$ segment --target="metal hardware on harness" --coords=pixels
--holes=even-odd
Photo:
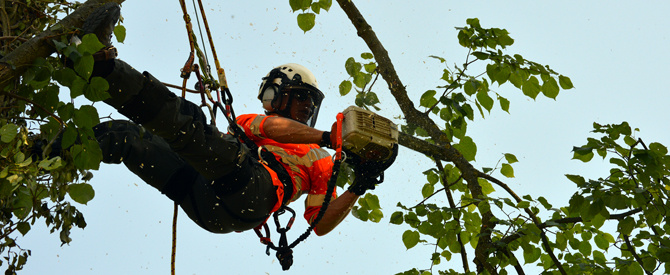
[[[334,163],[332,169],[332,174],[329,180],[325,197],[322,205],[317,215],[305,232],[289,245],[286,237],[286,233],[291,227],[294,221],[295,213],[291,208],[284,206],[279,210],[273,214],[277,227],[277,231],[280,235],[279,246],[275,246],[270,239],[270,233],[266,222],[253,229],[259,237],[261,242],[266,245],[266,254],[270,256],[270,249],[277,251],[276,255],[284,271],[288,270],[292,266],[293,260],[292,249],[307,238],[318,224],[323,217],[330,203],[336,185],[337,179],[342,161],[342,140],[341,135],[342,124],[344,117],[340,112],[337,116],[336,153],[334,157]],[[292,217],[285,228],[281,228],[278,220],[278,216],[284,213],[286,209],[292,213]],[[261,227],[265,229],[266,234],[264,237],[260,231]]]
[[[265,147],[259,146],[257,150],[258,156],[259,161],[265,165],[269,165],[263,158],[261,154],[264,148]]]

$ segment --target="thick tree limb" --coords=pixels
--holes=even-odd
[[[40,57],[46,57],[54,53],[55,49],[49,44],[48,39],[59,35],[65,30],[77,28],[82,26],[84,21],[93,10],[103,4],[109,2],[122,3],[126,0],[89,0],[72,13],[61,20],[58,24],[30,39],[0,60],[0,91],[4,91],[5,87],[18,77],[23,74],[28,67],[32,64],[34,60]]]
[[[408,122],[419,126],[428,132],[431,137],[446,155],[452,157],[446,160],[453,162],[460,171],[468,186],[473,198],[479,198],[483,196],[482,189],[477,180],[478,171],[463,157],[461,153],[450,145],[448,138],[428,116],[415,108],[395,70],[388,53],[370,26],[353,3],[348,0],[337,0],[340,6],[346,14],[356,29],[358,34],[364,41],[372,52],[378,64],[377,69],[388,85],[391,92]],[[487,261],[489,254],[488,250],[492,246],[490,236],[491,231],[495,225],[491,220],[493,214],[489,211],[482,214],[482,226],[480,238],[475,251],[475,259],[479,273],[485,269],[493,275],[498,273]]]

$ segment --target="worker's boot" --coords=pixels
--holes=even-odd
[[[114,28],[120,17],[120,8],[118,4],[114,3],[106,3],[106,4],[93,11],[85,21],[82,27],[83,35],[94,33],[100,42],[107,47],[112,45],[111,39]]]
[[[111,39],[114,28],[120,17],[120,8],[118,4],[114,3],[106,3],[89,14],[82,27],[82,32],[78,35],[71,37],[71,44],[79,45],[83,36],[90,34],[94,34],[105,47],[92,55],[95,62],[93,71],[91,76],[105,77],[110,74],[114,67],[113,59],[117,57],[117,50],[112,45]],[[67,67],[74,68],[74,60],[77,60],[81,55],[78,57],[71,56],[63,61]]]

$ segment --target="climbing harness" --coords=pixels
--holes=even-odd
[[[287,231],[290,230],[296,215],[294,210],[287,206],[282,206],[277,212],[273,213],[274,222],[280,235],[278,246],[273,243],[270,238],[270,231],[266,221],[254,229],[261,242],[267,246],[266,253],[269,257],[271,249],[276,251],[276,256],[280,263],[284,271],[288,270],[293,263],[292,249],[307,238],[318,224],[323,217],[329,205],[336,183],[341,164],[344,160],[342,156],[344,152],[342,152],[342,124],[344,117],[342,113],[338,113],[337,118],[336,149],[336,153],[334,157],[334,164],[332,170],[333,171],[327,186],[326,194],[320,210],[315,218],[310,225],[308,229],[289,245],[286,236]],[[292,215],[286,227],[282,228],[279,222],[279,216],[285,213],[288,210]],[[261,228],[264,228],[265,236],[261,232]]]
[[[207,107],[210,113],[211,125],[216,125],[216,114],[218,109],[222,111],[229,125],[228,129],[232,135],[240,140],[252,151],[259,151],[258,160],[267,163],[268,167],[276,172],[285,188],[284,198],[280,209],[272,214],[277,227],[277,231],[281,236],[277,247],[270,238],[270,233],[267,223],[268,215],[264,222],[254,229],[257,235],[261,238],[261,242],[267,246],[265,254],[270,255],[270,249],[277,251],[276,255],[282,266],[283,270],[288,270],[293,263],[292,250],[297,244],[305,240],[323,217],[329,205],[335,186],[342,159],[342,145],[341,134],[343,115],[338,113],[338,129],[336,154],[334,158],[333,173],[329,181],[325,198],[321,208],[316,217],[305,232],[289,245],[287,240],[286,233],[292,226],[296,216],[295,211],[286,205],[292,195],[293,185],[292,181],[285,169],[276,159],[273,154],[263,148],[259,148],[246,135],[241,128],[237,126],[235,114],[232,107],[233,97],[228,87],[224,69],[220,65],[212,39],[202,2],[198,0],[198,4],[216,68],[217,80],[212,76],[207,54],[200,49],[184,0],[179,0],[183,13],[191,51],[187,60],[181,70],[180,76],[183,80],[181,86],[162,83],[169,87],[181,89],[183,99],[187,92],[200,94],[201,100],[201,108]],[[171,275],[175,275],[176,249],[176,238],[178,205],[175,201],[174,208],[172,238]],[[286,226],[282,228],[279,222],[279,216],[289,211],[293,215]],[[186,83],[194,71],[196,75],[197,83],[194,90],[186,89]],[[198,24],[201,40],[204,41],[195,3],[196,0],[192,0]],[[261,235],[260,228],[265,228],[265,236]],[[217,97],[214,101],[212,92],[216,92]],[[196,55],[200,65],[195,63]]]

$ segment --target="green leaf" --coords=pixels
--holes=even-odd
[[[95,53],[101,49],[105,47],[98,39],[96,35],[92,33],[91,33],[84,35],[82,38],[82,43],[77,46],[77,50],[82,54],[85,55],[83,56],[90,55],[89,56]]]
[[[502,110],[509,113],[510,101],[507,99],[503,97],[499,96],[498,99],[499,102]]]
[[[345,64],[345,68],[350,77],[354,77],[360,70],[360,64],[356,62],[354,58],[353,57],[349,57],[346,61]]]
[[[593,251],[593,257],[596,263],[597,263],[604,266],[604,264],[605,266],[607,261],[605,256],[604,253],[601,252],[597,250]]]
[[[480,60],[484,60],[488,59],[490,55],[486,53],[482,52],[480,52],[476,51],[478,52],[473,52],[472,55],[476,57],[476,58]]]
[[[478,80],[474,79],[470,79],[463,85],[464,91],[466,94],[471,96],[472,95],[476,93],[479,88],[480,84],[480,83]]]
[[[78,135],[78,132],[74,123],[70,122],[67,125],[67,127],[64,132],[63,135],[61,143],[62,148],[68,148],[75,143],[76,140]]]
[[[87,105],[83,105],[79,109],[74,111],[74,117],[73,121],[78,127],[85,128],[92,128],[99,123],[99,117],[97,111],[94,106]]]
[[[79,184],[70,184],[68,187],[68,193],[73,200],[77,202],[82,204],[86,204],[94,197],[95,193],[91,185],[86,183]]]
[[[72,103],[69,103],[62,105],[57,109],[58,114],[63,121],[66,121],[71,119],[74,113],[74,106]]]
[[[462,138],[461,138],[458,144],[453,145],[453,147],[459,151],[467,161],[474,161],[476,155],[477,149],[476,145],[472,139],[472,138],[466,136]]]
[[[488,64],[486,67],[486,72],[488,76],[491,81],[491,84],[497,80],[497,76],[500,72],[501,71],[498,65],[496,64]],[[501,83],[500,83],[498,84],[503,84]]]
[[[496,77],[495,79],[499,84],[500,85],[504,84],[508,79],[510,75],[510,68],[507,66],[501,66],[501,67],[498,74],[494,77]]]
[[[339,86],[340,95],[343,96],[347,95],[351,90],[352,88],[352,84],[350,81],[346,80],[344,82],[343,80]]]
[[[435,173],[431,171],[430,170],[427,174],[427,178],[428,182],[432,185],[436,184],[439,180],[439,176]]]
[[[367,93],[366,93],[364,101],[365,104],[371,106],[369,105],[374,105],[380,102],[375,92],[369,92]]]
[[[520,88],[522,87],[523,81],[523,80],[520,75],[518,70],[515,70],[511,72],[508,79],[515,87]]]
[[[514,172],[512,166],[506,163],[503,163],[502,166],[501,170],[501,174],[509,178],[514,178]]]
[[[558,84],[554,78],[549,78],[548,80],[544,82],[542,87],[542,91],[545,96],[549,98],[556,99],[556,98],[559,93],[559,89]]]
[[[440,118],[445,121],[450,121],[452,117],[452,114],[451,109],[447,108],[444,108],[440,110]]]
[[[375,223],[379,223],[383,217],[383,212],[379,209],[375,209],[371,211],[369,215],[369,220]]]
[[[618,227],[617,231],[625,235],[630,235],[631,231],[635,228],[635,220],[631,217],[627,217],[622,220],[619,221]]]
[[[371,79],[371,75],[363,72],[357,72],[354,76],[353,82],[357,87],[362,89],[363,88],[369,83]]]
[[[377,196],[373,194],[367,193],[364,198],[370,210],[380,209],[381,208],[378,197]]]
[[[573,87],[573,85],[570,79],[570,78],[567,77],[562,75],[559,75],[559,81],[561,88],[565,89],[565,90],[574,88]]]
[[[374,57],[372,53],[365,52],[367,53],[362,53],[361,56],[363,59],[373,59],[373,57]]]
[[[478,181],[482,189],[482,192],[485,194],[483,195],[487,195],[495,191],[495,190],[491,183],[485,179],[479,178]]]
[[[540,92],[541,90],[538,79],[534,76],[531,76],[530,79],[523,84],[522,90],[524,94],[525,95],[533,99],[535,99]]]
[[[566,174],[565,176],[570,180],[575,183],[579,186],[583,186],[586,182],[584,178],[578,175],[574,175]]]
[[[377,66],[375,63],[371,62],[372,63],[365,64],[364,67],[365,71],[371,74],[376,70]]]
[[[315,2],[310,5],[310,6],[313,12],[317,14],[320,14],[320,8],[321,8],[318,2]]]
[[[123,43],[125,41],[126,35],[126,28],[122,25],[116,25],[113,31],[116,38],[119,43]]]
[[[524,249],[524,254],[523,252],[525,263],[526,264],[532,263],[536,261],[540,258],[541,254],[541,250],[539,248],[533,247],[532,246],[527,249]]]
[[[48,116],[47,120],[50,121],[40,126],[40,130],[47,140],[51,140],[59,131],[61,126],[60,123],[53,118]]]
[[[56,157],[54,158],[40,161],[38,167],[48,171],[59,168],[63,166],[63,162],[61,158],[60,157]]]
[[[486,110],[490,112],[494,104],[494,102],[492,98],[488,95],[488,92],[482,91],[481,91],[477,93],[477,98],[478,100]]]
[[[27,222],[19,222],[17,225],[16,229],[24,236],[30,231],[31,227],[29,223]]]
[[[393,213],[390,219],[390,223],[398,225],[402,224],[404,220],[403,219],[403,213],[399,211],[397,211]]]
[[[514,155],[510,153],[506,153],[505,155],[504,153],[504,156],[506,160],[509,164],[512,164],[518,162],[518,161],[515,155]]]
[[[582,161],[583,162],[589,162],[593,157],[594,155],[592,151],[594,149],[590,147],[573,147],[573,159],[577,159]]]
[[[33,203],[33,197],[28,190],[24,187],[20,187],[17,192],[18,196],[14,200],[12,204],[10,209],[13,208],[13,213],[18,219],[22,219],[26,218],[32,209]]]
[[[5,125],[1,128],[0,129],[0,134],[1,138],[0,140],[4,143],[8,143],[10,142],[15,138],[18,133],[19,126],[10,123]]]
[[[111,97],[107,91],[109,88],[108,82],[104,78],[100,77],[92,77],[89,85],[85,85],[85,89],[84,94],[86,98],[94,102],[98,101],[102,101]]]
[[[84,80],[88,80],[90,77],[93,69],[94,63],[94,59],[90,53],[86,53],[80,58],[76,61],[74,66],[75,70]]]
[[[70,87],[78,76],[76,75],[75,71],[69,68],[65,68],[61,70],[54,71],[53,76],[54,79],[64,86]]]
[[[609,247],[609,243],[603,234],[597,234],[594,240],[598,248],[607,251]]]
[[[55,39],[53,39],[52,42],[53,42],[55,47],[59,52],[63,49],[67,47],[68,45]],[[53,31],[53,28],[52,29]]]
[[[72,83],[73,84],[69,87],[70,89],[70,95],[72,99],[74,99],[79,96],[84,94],[85,87],[89,84],[85,80],[78,76],[77,76]]]
[[[315,21],[316,15],[313,13],[302,13],[297,16],[297,19],[298,25],[305,33],[310,30],[315,26]]]
[[[518,209],[519,208],[526,208],[530,207],[530,202],[526,201],[522,201],[517,204]]]
[[[289,0],[289,3],[291,7],[293,12],[294,12],[298,10],[307,10],[311,5],[311,0]]]
[[[404,232],[402,236],[402,240],[404,244],[407,249],[410,249],[418,244],[420,236],[419,232],[410,230],[408,230]]]
[[[428,90],[421,96],[420,101],[420,106],[427,107],[432,107],[436,102],[437,104],[437,99],[435,99],[435,96],[437,92],[434,90]]]
[[[592,247],[589,241],[584,241],[580,243],[579,250],[585,257],[587,257],[591,255]]]
[[[434,193],[434,186],[431,184],[425,184],[423,188],[422,187],[422,192],[423,198],[427,198],[428,197]]]
[[[321,8],[327,11],[329,11],[329,10],[332,5],[332,0],[319,0],[319,4]]]
[[[362,221],[368,221],[369,217],[369,214],[367,210],[363,209],[359,209],[358,207],[354,207],[352,210],[352,215]]]

